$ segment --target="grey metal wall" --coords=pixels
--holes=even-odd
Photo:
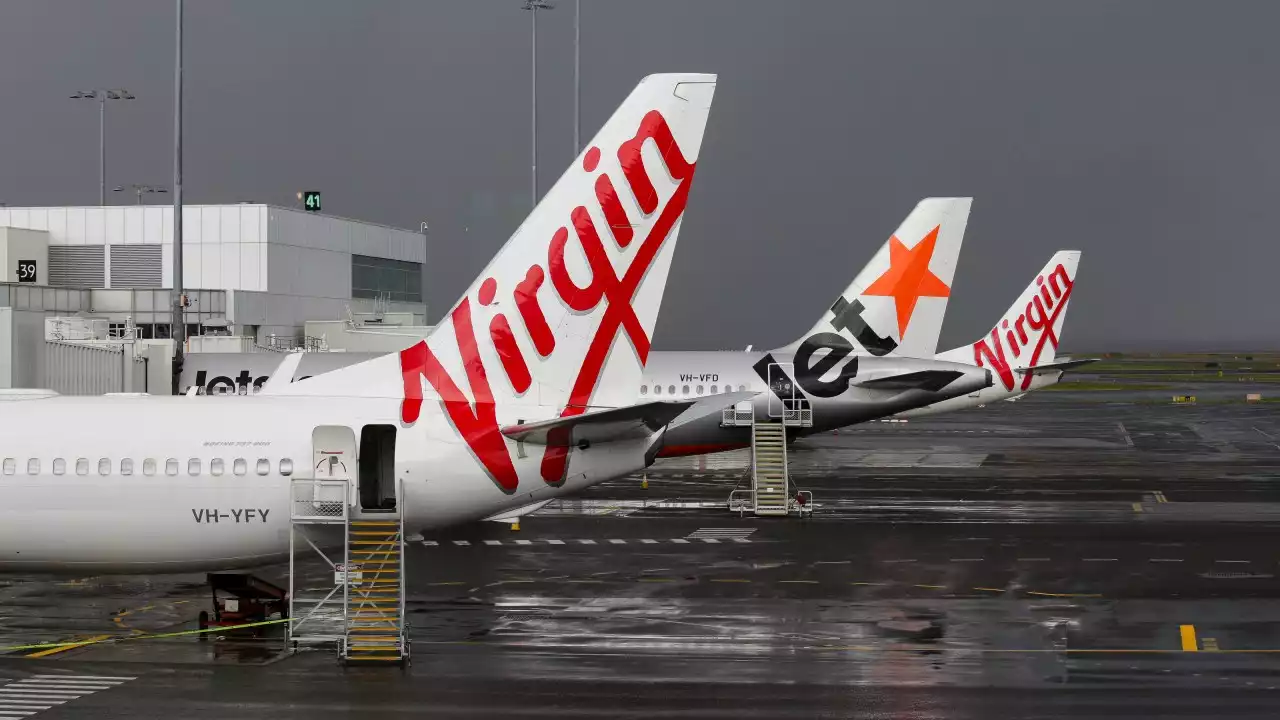
[[[52,341],[45,341],[44,375],[40,387],[50,389],[64,395],[98,395],[111,392],[147,392],[148,376],[146,359],[133,357],[123,346],[94,346]]]

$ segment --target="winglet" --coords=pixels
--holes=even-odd
[[[259,390],[258,395],[278,395],[281,388],[290,384],[298,368],[304,353],[299,351],[288,354]]]

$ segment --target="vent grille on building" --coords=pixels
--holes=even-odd
[[[162,281],[162,245],[110,245],[111,271],[110,270],[112,288],[160,288]]]
[[[71,246],[50,245],[48,249],[49,265],[49,285],[63,287],[92,288],[105,288],[104,269],[104,246],[99,245]]]

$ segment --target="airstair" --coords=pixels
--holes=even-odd
[[[404,530],[399,501],[393,511],[362,512],[355,501],[355,482],[349,479],[325,479],[297,478],[291,482],[291,516],[289,584],[290,610],[289,641],[294,650],[303,645],[337,645],[340,661],[365,664],[406,663],[410,653],[405,620]],[[329,567],[318,575],[298,562],[297,551],[310,546]],[[396,483],[396,498],[401,497],[401,485]]]
[[[795,389],[789,364],[771,364],[768,371],[770,388],[763,418],[757,418],[755,404],[749,401],[723,410],[721,425],[727,427],[749,427],[751,434],[751,489],[734,489],[730,495],[727,507],[741,516],[748,512],[761,517],[811,514],[813,510],[812,493],[805,490],[793,491],[789,476],[787,440],[787,427],[812,427],[812,412],[806,397]]]

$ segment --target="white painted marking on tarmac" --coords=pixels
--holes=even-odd
[[[982,562],[984,558],[953,558],[949,560],[952,562]]]
[[[1050,558],[1018,558],[1017,560],[1020,562],[1046,562],[1050,561]]]
[[[1177,563],[1183,562],[1183,559],[1159,558],[1152,558],[1148,560],[1151,562],[1179,562]]]
[[[438,541],[430,540],[423,540],[422,545],[426,547],[434,547],[439,545]]]
[[[689,544],[689,540],[681,538],[672,539],[671,543],[680,544]]]
[[[1215,560],[1215,562],[1220,563],[1248,564],[1252,561],[1246,560]]]
[[[565,541],[557,539],[546,539],[546,543],[547,542],[552,545],[564,545]]]
[[[609,543],[617,545],[626,544],[626,539],[609,539]]]
[[[843,561],[815,561],[814,563],[815,565],[824,564],[851,564],[851,560],[845,560]]]
[[[488,540],[483,540],[484,544],[490,546],[495,546],[503,544],[500,540],[494,540],[490,539]]]
[[[576,541],[580,544],[587,545],[594,545],[596,544],[595,540],[591,539],[579,539]]]
[[[713,544],[717,544],[721,541],[719,539],[710,537],[699,538],[705,543]]]
[[[642,539],[639,541],[643,544],[657,544],[658,542],[657,540],[651,539]]]
[[[911,563],[918,562],[914,559],[887,559],[882,562],[889,563]]]
[[[470,545],[469,541],[463,540],[457,540],[453,541],[455,545],[460,546],[468,546]]]
[[[41,674],[0,686],[0,720],[13,720],[30,716],[91,694],[107,690],[134,679],[134,676],[84,676],[68,674]]]
[[[1119,429],[1123,436],[1126,443],[1129,447],[1134,447],[1134,443],[1129,433],[1122,422],[1117,423]]]
[[[1083,558],[1083,561],[1088,562],[1109,562],[1118,561],[1118,558]]]
[[[523,539],[515,540],[515,544],[520,545],[531,545],[533,541]]]
[[[79,680],[120,680],[122,683],[128,680],[138,680],[137,675],[32,675],[32,678]]]

